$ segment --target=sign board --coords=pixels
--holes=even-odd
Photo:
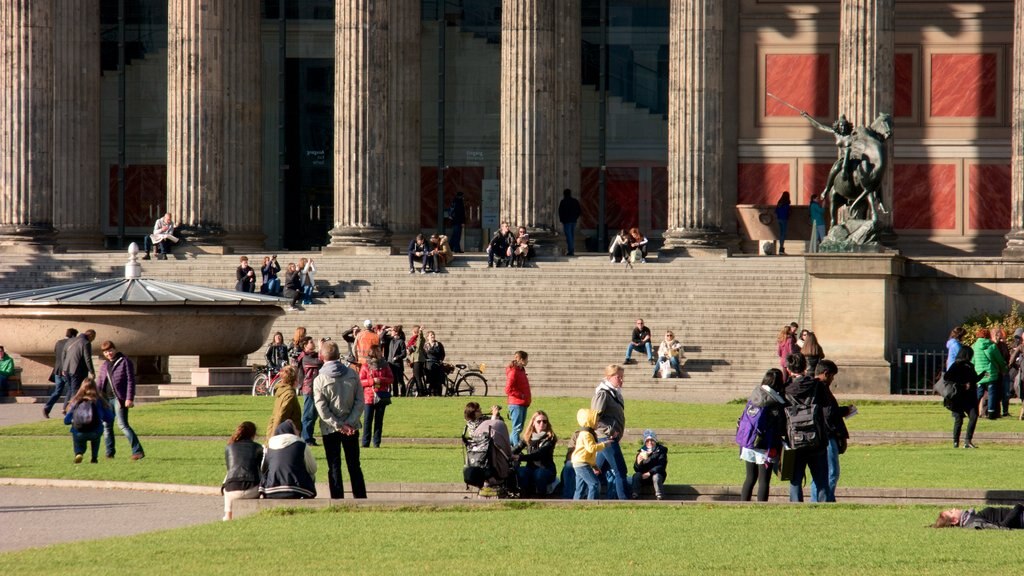
[[[500,214],[500,197],[499,180],[495,179],[485,179],[482,181],[481,196],[481,206],[482,210],[481,223],[481,227],[488,233],[498,229],[499,224]]]

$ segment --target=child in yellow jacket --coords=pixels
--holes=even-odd
[[[596,434],[593,428],[596,422],[597,413],[584,407],[577,412],[577,421],[580,426],[577,436],[574,450],[571,456],[571,460],[576,478],[576,487],[573,499],[577,500],[581,499],[586,488],[586,499],[591,500],[597,499],[600,484],[597,476],[599,472],[596,468],[596,454],[605,448],[606,443],[598,443]]]

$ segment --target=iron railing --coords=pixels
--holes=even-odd
[[[893,393],[908,395],[926,395],[933,394],[932,386],[938,376],[943,373],[945,369],[946,353],[945,349],[897,348],[896,377]]]

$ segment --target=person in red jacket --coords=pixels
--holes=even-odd
[[[525,420],[526,413],[531,403],[531,395],[529,382],[525,369],[528,363],[528,354],[524,351],[517,351],[511,361],[506,368],[506,381],[505,392],[507,396],[508,411],[511,422],[510,440],[512,445],[516,445],[519,441]]]
[[[365,362],[360,366],[359,377],[363,389],[364,399],[364,424],[361,442],[363,448],[369,447],[372,433],[373,448],[380,448],[384,414],[386,407],[391,402],[390,389],[393,379],[393,375],[389,366],[383,357],[380,345],[374,345],[369,349]]]

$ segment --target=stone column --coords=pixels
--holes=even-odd
[[[6,0],[0,3],[0,123],[0,241],[0,247],[29,247],[36,249],[53,240],[53,174],[52,153],[53,131],[53,0]]]
[[[371,246],[386,246],[390,241],[390,233],[387,228],[389,195],[388,186],[388,48],[389,0],[335,0],[334,180],[334,227],[330,232],[329,250],[348,249]]]
[[[224,157],[223,134],[224,110],[223,70],[223,3],[206,0],[168,0],[168,71],[167,200],[168,210],[180,227],[180,234],[196,245],[222,244],[223,176]]]
[[[731,238],[722,232],[723,129],[724,4],[719,0],[697,0],[684,2],[673,0],[670,5],[668,200],[668,229],[665,234],[665,252],[693,255],[709,252],[720,253],[729,246]]]
[[[236,249],[258,250],[263,248],[264,235],[262,231],[262,172],[261,79],[260,4],[251,0],[224,0],[224,34],[223,38],[224,108],[223,137],[224,150],[221,223],[227,236],[226,243]]]
[[[54,21],[55,39],[54,44],[53,152],[53,224],[58,232],[57,243],[63,247],[94,248],[101,246],[100,218],[101,190],[100,155],[100,0],[55,0]]]
[[[387,185],[389,194],[389,229],[402,238],[394,238],[400,248],[404,248],[410,238],[420,231],[421,183],[420,173],[421,169],[420,145],[421,131],[421,70],[420,66],[421,0],[391,0],[389,20],[389,49],[390,53],[388,138],[389,156]]]
[[[580,199],[581,141],[581,11],[580,0],[563,0],[556,3],[555,26],[556,58],[555,95],[556,124],[554,131],[555,144],[553,193],[556,208],[562,196],[562,191],[567,188],[571,190],[575,198]],[[561,226],[556,226],[556,230],[561,230]]]
[[[894,56],[895,0],[840,0],[839,106],[838,112],[846,115],[848,120],[856,126],[869,126],[881,112],[892,114],[894,102]],[[891,211],[893,195],[892,142],[890,137],[887,148],[890,164],[885,174],[881,199],[887,211]],[[891,212],[878,215],[883,231],[883,243],[890,244],[896,241],[891,231]]]
[[[1011,157],[1012,199],[1011,230],[1007,235],[1007,245],[1003,252],[1004,257],[1008,257],[1024,259],[1024,0],[1014,0],[1014,34],[1012,52],[1012,62]]]
[[[550,243],[557,226],[557,204],[561,191],[556,195],[554,190],[556,163],[556,154],[554,132],[559,124],[555,106],[555,3],[548,0],[502,0],[501,73],[500,217],[514,226],[524,225],[541,245]]]

